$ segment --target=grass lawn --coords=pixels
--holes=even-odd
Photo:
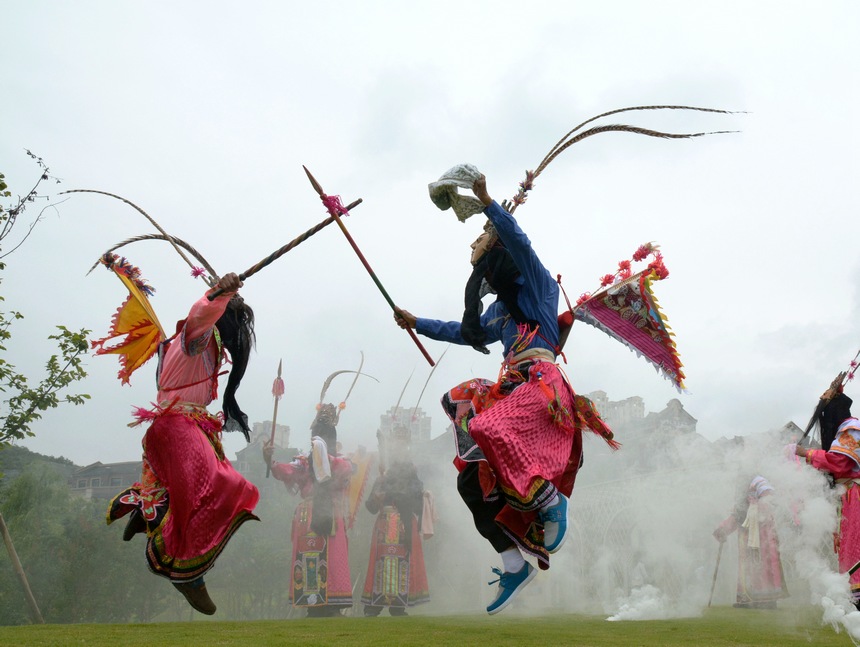
[[[829,647],[852,646],[852,641],[847,634],[820,624],[821,610],[788,608],[776,611],[744,610],[720,607],[707,610],[702,618],[669,620],[609,622],[602,617],[573,615],[534,617],[501,614],[494,618],[487,616],[412,616],[405,618],[348,618],[271,621],[224,622],[201,618],[192,622],[139,625],[56,625],[0,627],[0,645],[143,647],[174,645],[238,646],[297,645],[304,647],[338,645],[410,646],[483,645],[489,647],[521,645],[562,646],[698,647],[703,645],[743,647]]]

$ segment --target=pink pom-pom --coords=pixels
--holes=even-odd
[[[633,255],[632,258],[635,261],[641,261],[648,257],[651,253],[653,249],[651,243],[640,245],[640,246]]]
[[[665,279],[669,274],[668,270],[664,264],[662,255],[658,252],[655,256],[655,260],[649,264],[648,268],[654,271],[657,275],[659,279]]]
[[[341,202],[340,196],[335,195],[331,196],[327,195],[323,195],[321,198],[323,203],[330,215],[335,216],[348,216],[349,213]]]

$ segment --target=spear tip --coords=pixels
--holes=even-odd
[[[282,360],[283,359],[279,360],[278,373],[277,372],[278,377],[281,377],[282,373]]]
[[[321,186],[316,179],[315,179],[306,166],[303,165],[303,169],[304,169],[312,185],[315,190],[320,196],[324,195],[324,192]]]

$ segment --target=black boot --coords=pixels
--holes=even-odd
[[[146,523],[139,509],[136,508],[130,513],[128,521],[123,533],[123,541],[129,541],[133,538],[135,534],[145,532],[146,530]]]
[[[204,582],[202,576],[191,582],[173,583],[174,587],[181,592],[192,607],[199,612],[208,615],[213,615],[216,611],[216,606],[209,596]]]

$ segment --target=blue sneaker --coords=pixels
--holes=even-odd
[[[568,522],[567,520],[568,506],[567,498],[559,493],[558,495],[559,499],[558,503],[546,509],[539,512],[539,517],[544,526],[544,546],[549,553],[555,553],[560,549],[566,539]]]
[[[524,567],[517,572],[512,573],[504,572],[497,568],[491,569],[500,578],[487,583],[490,584],[499,583],[497,595],[495,599],[487,608],[488,614],[492,615],[498,613],[504,609],[512,602],[515,597],[537,574],[536,570],[530,563],[526,562]]]

